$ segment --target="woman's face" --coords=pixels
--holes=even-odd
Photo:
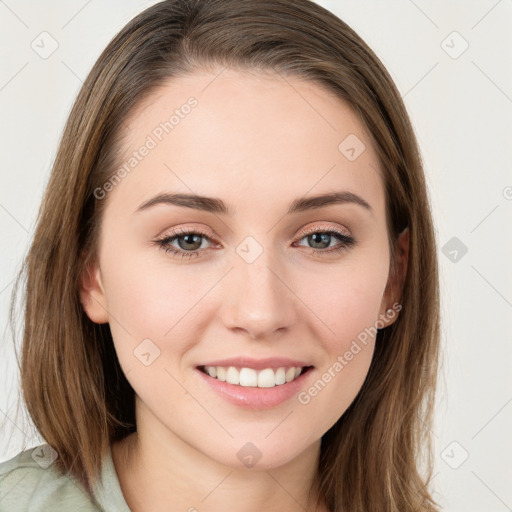
[[[398,313],[388,283],[390,261],[385,211],[385,196],[377,156],[361,123],[351,109],[320,86],[300,79],[225,70],[219,74],[199,73],[172,80],[149,97],[125,122],[124,156],[116,176],[94,194],[107,203],[101,227],[97,259],[81,291],[83,305],[93,322],[109,322],[120,364],[137,396],[137,426],[165,440],[179,439],[210,458],[233,467],[255,464],[263,468],[286,463],[314,444],[345,412],[362,386],[374,352],[375,328],[390,324]],[[234,383],[240,378],[245,385],[224,382],[203,372],[208,365],[211,373]],[[310,368],[292,381],[295,366]],[[312,198],[338,193],[337,201]]]

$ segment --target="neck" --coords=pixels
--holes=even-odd
[[[168,511],[171,503],[173,509],[193,512],[206,509],[210,512],[223,512],[234,503],[238,512],[251,512],[255,510],[265,510],[269,512],[328,512],[327,507],[319,502],[316,487],[317,466],[320,449],[320,440],[307,448],[294,459],[280,466],[267,469],[236,468],[224,465],[200,452],[165,428],[161,431],[145,429],[138,424],[139,431],[112,445],[112,456],[122,491],[131,512],[153,512]]]

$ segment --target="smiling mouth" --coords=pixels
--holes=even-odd
[[[237,386],[248,387],[269,388],[283,385],[294,380],[305,373],[311,370],[314,366],[297,367],[291,366],[287,367],[271,368],[267,368],[260,370],[245,367],[239,368],[232,366],[227,367],[219,366],[198,366],[199,370],[213,378]]]

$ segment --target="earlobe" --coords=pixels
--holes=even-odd
[[[398,315],[396,313],[402,308],[401,299],[403,288],[407,273],[409,254],[409,229],[407,226],[398,236],[395,244],[396,266],[390,270],[388,281],[381,304],[380,319],[385,327],[395,322]],[[392,310],[392,314],[388,313]]]
[[[95,260],[85,268],[80,279],[80,300],[85,311],[91,321],[101,324],[109,321],[108,311],[106,298],[101,279],[99,266]]]

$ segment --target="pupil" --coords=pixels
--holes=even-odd
[[[197,244],[197,239],[201,239],[200,238],[200,235],[194,234],[187,234],[182,237],[185,241],[185,245],[194,245],[195,242]],[[192,249],[197,248],[195,247],[185,247],[189,249],[193,248]],[[189,239],[192,239],[192,241],[189,241]],[[199,246],[200,244],[200,240],[199,241]]]
[[[328,239],[330,236],[329,234],[325,233],[316,233],[312,235],[311,234],[310,238],[313,239],[313,243],[327,243],[327,247],[329,245],[328,242],[329,242]]]

